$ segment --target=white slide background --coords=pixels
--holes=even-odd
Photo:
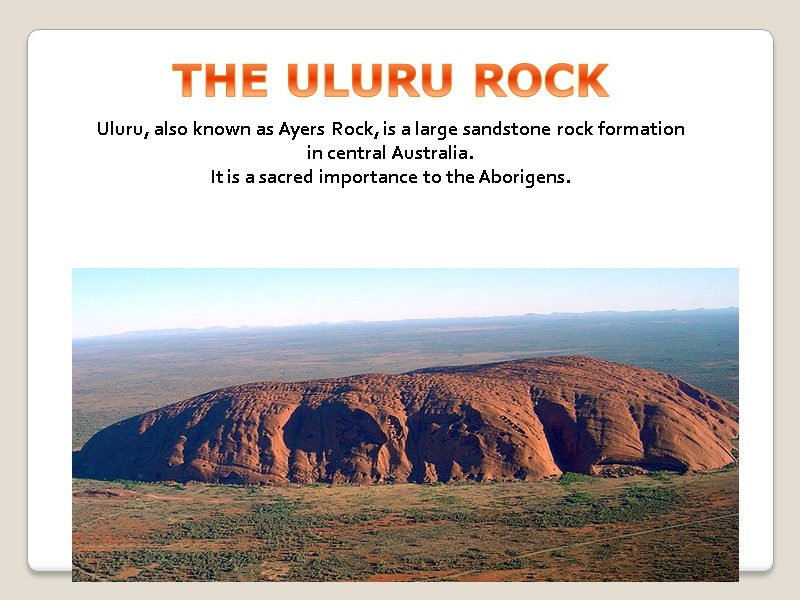
[[[772,37],[764,31],[37,31],[29,39],[28,173],[29,307],[28,385],[29,563],[36,570],[70,570],[71,269],[82,267],[722,267],[739,269],[741,446],[740,569],[765,570],[772,564]],[[286,137],[156,137],[151,133],[158,124],[191,124],[194,120],[208,124],[317,124],[329,131],[332,122],[464,124],[579,124],[585,121],[640,125],[656,121],[686,126],[686,137],[457,137],[443,141],[399,136],[377,140],[324,136],[292,140]],[[453,64],[453,91],[444,99],[399,97],[295,98],[286,91],[286,64],[334,63],[343,88],[352,63]],[[251,172],[307,171],[311,166],[329,171],[412,171],[457,169],[566,173],[569,185],[351,185],[343,190],[332,185],[222,185],[210,183],[211,169]],[[510,67],[527,61],[543,69],[557,62],[610,64],[600,79],[610,97],[554,98],[542,91],[532,98],[475,98],[473,65],[486,62]],[[268,98],[226,98],[221,84],[216,98],[205,98],[200,74],[195,75],[194,97],[183,99],[172,63],[267,63]],[[306,143],[324,150],[382,143],[407,147],[458,145],[469,150],[476,159],[457,163],[410,161],[306,161]],[[145,126],[149,139],[97,135],[97,122]]]

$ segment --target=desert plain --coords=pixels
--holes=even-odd
[[[551,471],[524,478],[504,477],[421,478],[415,483],[386,479],[365,486],[317,476],[273,485],[184,480],[143,481],[139,478],[81,476],[73,479],[73,580],[82,581],[660,581],[738,580],[738,448],[736,439],[722,439],[725,459],[708,468],[666,469],[651,459],[648,470],[620,465],[598,477],[574,472],[556,456]],[[74,343],[73,449],[78,451],[91,436],[111,423],[214,389],[256,381],[289,381],[370,373],[396,373],[437,365],[460,365],[534,357],[582,354],[667,372],[724,399],[738,403],[738,312],[730,310],[519,318],[341,326],[274,331],[173,332],[154,336],[121,336]],[[729,438],[728,424],[714,435]]]

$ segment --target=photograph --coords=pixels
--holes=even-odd
[[[562,268],[208,269],[72,268],[72,581],[458,582],[611,581],[739,581],[739,270],[719,268]]]

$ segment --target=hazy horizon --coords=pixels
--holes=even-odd
[[[284,325],[250,325],[228,326],[215,325],[200,327],[170,327],[158,329],[134,330],[89,336],[73,337],[73,341],[91,340],[96,338],[133,336],[143,334],[156,334],[170,332],[185,332],[198,333],[206,331],[227,331],[273,329],[283,329],[333,326],[354,324],[374,325],[423,321],[501,319],[511,319],[529,317],[586,316],[605,314],[616,314],[623,315],[637,313],[722,311],[731,310],[739,310],[738,305],[714,308],[702,307],[678,309],[632,310],[624,311],[604,310],[572,312],[530,313],[511,315],[460,316],[437,317],[424,317],[404,318],[388,320],[367,320],[325,321],[301,323],[295,323]]]
[[[738,308],[738,269],[73,269],[73,340],[153,331],[287,327],[356,322],[365,323],[433,319],[485,318],[570,313],[660,311]]]

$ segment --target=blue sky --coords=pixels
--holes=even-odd
[[[295,324],[357,320],[373,321],[418,318],[514,315],[532,313],[715,308],[738,306],[738,270],[734,269],[73,269],[73,337],[85,337],[149,329],[257,326],[283,326]]]

